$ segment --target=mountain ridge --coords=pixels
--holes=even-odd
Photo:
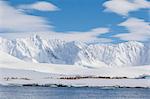
[[[37,35],[36,35],[26,38],[19,38],[14,40],[10,40],[2,38],[0,38],[0,50],[27,62],[42,63],[63,64],[67,64],[72,65],[76,64],[86,66],[132,66],[149,65],[150,63],[150,48],[149,44],[145,44],[140,42],[135,41],[131,41],[122,43],[109,45],[105,44],[100,45],[98,44],[87,44],[83,42],[71,41],[73,42],[67,42],[60,40],[56,39],[50,40],[45,40],[41,38]]]

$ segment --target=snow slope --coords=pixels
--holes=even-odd
[[[114,77],[124,77],[133,78],[138,77],[144,75],[150,75],[150,66],[145,66],[125,67],[97,67],[91,68],[82,66],[74,65],[63,65],[55,64],[37,63],[31,63],[25,62],[14,57],[6,53],[0,51],[0,57],[4,57],[0,59],[0,68],[16,69],[27,70],[31,70],[39,72],[55,74],[62,75],[72,75],[89,76],[97,76]]]
[[[137,78],[144,75],[149,76],[150,76],[150,66],[146,66],[122,67],[99,67],[91,68],[82,66],[74,65],[60,65],[56,64],[36,63],[31,63],[25,62],[4,52],[0,51],[0,57],[4,57],[0,59],[0,84],[4,85],[8,85],[12,84],[16,85],[29,84],[40,84],[38,85],[53,84],[51,85],[61,84],[69,86],[74,86],[78,87],[81,86],[111,86],[130,87],[150,87],[150,79],[94,79],[90,78],[84,79],[71,80],[63,79],[59,79],[57,78],[63,77],[82,76],[90,76],[94,77],[95,76],[116,77],[120,77]],[[6,79],[9,78],[8,80]]]
[[[40,63],[59,64],[74,65],[91,66],[97,67],[108,66],[118,67],[121,66],[135,66],[146,65],[150,65],[150,45],[148,44],[144,44],[139,42],[133,41],[118,44],[110,45],[87,44],[82,42],[67,42],[59,40],[45,40],[41,39],[38,35],[34,35],[33,37],[25,38],[21,38],[14,40],[9,40],[2,38],[0,38],[0,50],[27,62]]]

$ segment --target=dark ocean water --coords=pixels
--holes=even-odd
[[[85,87],[81,88],[77,88],[69,87],[71,88],[65,87],[60,87],[56,88],[48,87],[25,87],[7,86],[0,86],[0,99],[150,99],[150,89],[138,88],[91,88]]]

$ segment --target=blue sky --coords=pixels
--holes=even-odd
[[[31,34],[35,32],[38,33],[39,31],[39,35],[43,35],[45,32],[46,37],[50,35],[55,35],[56,33],[56,38],[62,38],[66,39],[76,37],[77,39],[82,41],[82,36],[84,37],[87,36],[87,38],[83,38],[83,41],[88,41],[108,42],[115,43],[132,40],[143,41],[150,41],[150,18],[149,14],[150,4],[149,0],[1,0],[2,10],[4,11],[0,13],[7,18],[3,18],[3,22],[1,22],[0,31],[1,36],[8,37],[12,37],[12,35],[15,37],[23,33],[27,34]],[[3,13],[11,11],[13,18],[10,18],[9,14],[3,15]],[[6,22],[8,17],[12,21],[11,24],[8,22]],[[22,22],[23,18],[28,22]],[[27,28],[18,27],[22,25]],[[16,27],[12,28],[15,23]],[[9,9],[7,11],[3,8]],[[32,24],[31,28],[28,26]],[[140,26],[142,29],[138,30]],[[16,18],[18,14],[18,19]],[[51,32],[51,34],[46,32]],[[34,27],[34,23],[36,24]],[[95,29],[97,29],[95,33]]]

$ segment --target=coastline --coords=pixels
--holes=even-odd
[[[36,87],[34,86],[45,87],[106,87],[123,88],[150,88],[150,79],[87,79],[89,78],[85,79],[72,80],[60,79],[40,79],[36,80],[38,79],[30,80],[21,80],[15,79],[17,80],[2,81],[1,79],[0,84],[0,85],[5,86],[32,86]]]

